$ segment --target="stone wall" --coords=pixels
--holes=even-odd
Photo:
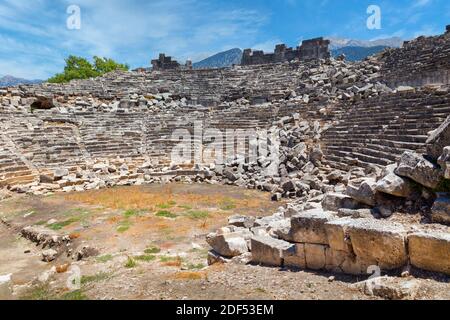
[[[330,42],[321,38],[312,39],[303,41],[302,45],[295,49],[289,48],[284,44],[277,45],[273,53],[266,54],[262,51],[254,51],[250,49],[244,50],[241,64],[244,66],[251,65],[256,65],[278,63],[289,61],[298,60],[304,61],[316,59],[326,59],[330,58],[330,53],[328,47]]]

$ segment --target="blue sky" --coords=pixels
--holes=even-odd
[[[395,36],[408,39],[421,35],[443,34],[446,25],[450,23],[450,1],[446,0],[250,0],[57,0],[0,0],[0,75],[10,74],[19,77],[44,79],[63,69],[65,56],[72,54],[88,57],[95,55],[111,57],[134,67],[150,65],[150,60],[162,51],[181,60],[190,59],[195,61],[217,52],[236,47],[245,48],[255,48],[271,51],[276,43],[284,42],[293,47],[303,39],[319,36],[334,36],[367,40]],[[380,6],[382,15],[382,30],[370,30],[366,27],[367,7],[372,4]],[[67,12],[68,5],[78,5],[81,10],[81,30],[70,30],[66,28]]]

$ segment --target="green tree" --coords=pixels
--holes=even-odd
[[[66,65],[63,73],[59,73],[54,76],[47,81],[53,83],[61,83],[68,82],[74,79],[86,79],[100,76],[106,73],[116,70],[123,70],[127,71],[129,69],[128,65],[118,63],[111,59],[104,58],[94,57],[94,64],[90,63],[87,59],[81,57],[73,56],[69,56],[66,60],[65,58]]]

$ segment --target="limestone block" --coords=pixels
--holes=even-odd
[[[269,266],[283,266],[285,256],[292,256],[295,252],[295,245],[285,241],[276,239],[269,237],[257,236],[253,236],[251,240],[252,256],[252,262]]]
[[[249,251],[248,243],[246,238],[251,237],[251,233],[249,230],[248,233],[239,231],[230,233],[220,234],[213,233],[208,235],[206,240],[209,245],[219,254],[225,257],[230,258],[240,255]]]
[[[327,222],[324,225],[328,241],[329,246],[334,250],[349,253],[353,252],[352,251],[351,243],[347,233],[347,229],[349,225],[354,221],[350,218],[343,218]]]
[[[409,178],[424,186],[432,189],[436,188],[443,178],[443,173],[439,166],[436,165],[427,160],[423,157],[413,152],[405,152],[402,156],[399,165],[395,171],[396,174],[400,176]]]
[[[326,253],[326,265],[325,269],[329,271],[354,275],[367,275],[370,266],[376,266],[377,262],[373,260],[366,260],[358,257],[351,253],[337,250],[335,250],[332,248],[327,248]]]
[[[328,247],[325,245],[315,244],[311,244],[307,243],[306,245],[305,243],[305,252],[306,266],[308,269],[315,270],[320,270],[325,269],[326,265],[326,251]]]
[[[399,268],[405,265],[408,259],[406,248],[406,231],[403,226],[385,221],[370,219],[360,219],[352,222],[348,227],[348,231],[354,252],[358,258],[368,261],[376,261],[381,268],[387,270]]]
[[[432,208],[432,221],[436,223],[447,224],[445,225],[450,225],[450,194],[446,193],[439,193],[437,198]]]
[[[445,180],[446,179],[450,179],[450,146],[446,146],[448,147],[443,148],[443,152],[441,156],[438,159],[438,163],[441,167],[443,171]]]
[[[291,254],[287,254],[284,259],[284,266],[287,267],[306,269],[306,263],[305,248],[305,244],[295,244],[295,249],[293,253]]]
[[[420,232],[408,235],[408,245],[411,264],[415,267],[430,271],[439,272],[450,275],[450,235],[449,233],[434,231],[436,232]]]
[[[443,152],[443,148],[450,145],[450,115],[440,127],[432,132],[429,136],[426,142],[427,146],[427,154],[435,160],[439,158]]]
[[[355,200],[348,196],[343,194],[335,193],[329,193],[327,194],[326,194],[322,202],[322,206],[324,210],[333,211],[337,212],[339,208],[356,209],[360,206],[359,205]]]
[[[375,186],[376,191],[388,194],[399,197],[406,198],[410,196],[414,192],[413,184],[408,180],[397,175],[393,173],[390,173],[383,178],[377,182],[376,187]]]
[[[350,185],[347,186],[346,194],[358,202],[370,206],[374,206],[375,204],[375,180],[373,179],[367,179],[361,183],[359,187],[354,186],[350,184]]]
[[[296,215],[291,218],[291,229],[289,234],[290,238],[295,242],[300,243],[323,244],[328,244],[328,240],[325,228],[325,223],[334,219],[334,218],[329,212],[325,212],[320,209],[314,209],[312,210],[306,211]]]

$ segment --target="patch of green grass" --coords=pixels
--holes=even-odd
[[[200,249],[194,248],[189,251],[189,252],[194,253],[195,253],[200,257],[205,259],[209,256],[208,255],[209,250],[207,249]]]
[[[184,260],[179,256],[160,256],[160,262],[166,263],[167,262],[180,261]]]
[[[129,217],[137,216],[141,215],[143,211],[139,210],[130,209],[126,211],[122,214],[127,218],[131,218]]]
[[[206,267],[203,263],[194,264],[190,263],[188,264],[186,265],[188,266],[186,266],[188,270],[200,270]]]
[[[89,283],[96,282],[98,282],[109,278],[110,276],[110,274],[105,272],[101,272],[94,275],[88,276],[82,276],[81,281],[81,285],[85,285]]]
[[[162,217],[169,218],[173,219],[177,217],[177,215],[169,211],[165,210],[160,210],[162,211],[158,211],[156,214],[157,217]]]
[[[38,226],[46,225],[47,222],[45,221],[40,221],[34,224]]]
[[[112,260],[113,258],[114,257],[110,254],[105,255],[101,256],[100,256],[96,258],[97,261],[101,263],[105,263]]]
[[[64,300],[70,300],[75,301],[84,300],[88,300],[88,297],[84,294],[82,290],[75,290],[62,295],[61,299]]]
[[[125,265],[125,268],[135,268],[137,265],[136,261],[130,257],[128,257],[128,259]]]
[[[137,260],[139,261],[148,262],[150,262],[156,260],[156,256],[154,255],[140,255],[142,256],[137,256],[133,258]]]
[[[181,205],[177,207],[183,209],[188,210],[192,210],[193,209],[192,206],[186,205]]]
[[[209,217],[209,213],[206,211],[192,210],[188,212],[187,211],[186,216],[187,216],[192,219],[205,219]]]
[[[62,222],[59,222],[48,225],[46,226],[50,229],[56,231],[63,229],[63,228],[68,226],[79,221],[79,219],[77,218],[71,218]]]
[[[161,249],[155,246],[151,246],[153,247],[150,247],[144,250],[144,253],[147,254],[156,254],[161,252]]]
[[[221,210],[227,211],[232,210],[236,208],[236,205],[232,199],[224,199],[220,205]]]
[[[50,300],[54,299],[54,295],[51,292],[49,288],[48,284],[43,284],[38,286],[37,286],[30,289],[19,299],[24,300]]]
[[[124,220],[119,223],[116,229],[118,233],[123,233],[127,231],[128,231],[132,224],[130,221],[126,220]]]

